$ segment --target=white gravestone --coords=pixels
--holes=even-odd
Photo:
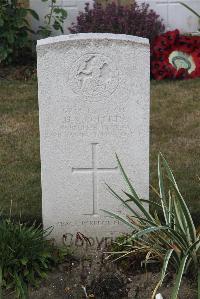
[[[126,188],[120,173],[114,154],[118,154],[139,195],[144,198],[148,198],[149,182],[149,44],[147,39],[132,36],[108,34],[95,34],[91,33],[54,37],[38,41],[37,49],[38,55],[38,77],[40,121],[40,133],[42,176],[42,197],[43,219],[44,227],[55,226],[51,236],[61,243],[63,235],[71,237],[71,243],[76,242],[77,233],[80,232],[92,240],[93,245],[101,243],[107,238],[113,237],[127,231],[127,228],[116,220],[108,217],[101,209],[123,214],[126,213],[121,203],[110,194],[106,188],[105,182],[119,192]]]

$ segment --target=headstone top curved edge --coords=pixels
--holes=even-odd
[[[135,36],[123,34],[102,33],[77,33],[79,34],[59,35],[61,36],[50,37],[43,39],[38,40],[37,43],[37,47],[62,42],[78,41],[85,40],[105,40],[130,42],[134,43],[143,44],[149,46],[149,40],[146,38]]]

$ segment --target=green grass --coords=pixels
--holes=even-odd
[[[37,87],[36,82],[31,82],[25,83],[18,81],[13,81],[9,82],[5,81],[5,82],[0,83],[0,206],[8,212],[12,199],[13,205],[13,213],[19,215],[20,213],[29,220],[30,217],[41,218],[41,197],[40,174],[39,140],[38,116],[37,93]]]
[[[157,155],[160,150],[167,159],[173,170],[180,188],[186,200],[188,205],[196,220],[200,222],[198,215],[200,211],[200,182],[198,179],[198,174],[200,177],[200,79],[195,80],[181,81],[171,82],[173,81],[151,82],[151,129],[150,166],[150,174],[151,184],[157,187],[157,180],[156,176],[157,170]]]
[[[10,203],[12,199],[14,213],[18,215],[21,213],[25,218],[41,218],[41,197],[40,174],[39,139],[37,92],[37,83],[33,81],[26,82],[16,81],[2,81],[0,84],[0,206],[9,211]],[[179,81],[151,82],[151,137],[150,160],[150,176],[152,185],[157,186],[157,155],[160,150],[165,155],[173,170],[180,187],[193,214],[196,215],[200,210],[199,200],[200,188],[200,184],[197,177],[200,173],[200,79],[195,80]]]

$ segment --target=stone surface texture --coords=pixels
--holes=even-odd
[[[123,232],[127,232],[127,227],[116,220],[108,217],[101,209],[111,211],[125,216],[127,212],[119,201],[110,194],[106,187],[106,183],[120,193],[127,188],[123,180],[116,162],[115,153],[117,153],[133,184],[141,197],[148,198],[149,186],[149,45],[147,39],[124,35],[102,34],[94,34],[90,33],[56,37],[38,41],[37,49],[38,55],[38,74],[40,125],[40,137],[42,172],[42,197],[43,219],[44,227],[55,226],[52,235],[57,241],[61,242],[64,234],[65,241],[77,245],[77,236],[84,241],[82,234],[90,239],[90,243],[95,246],[106,242],[111,238]]]

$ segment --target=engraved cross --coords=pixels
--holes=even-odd
[[[97,147],[98,143],[92,143],[92,167],[90,168],[72,168],[72,173],[87,174],[92,174],[93,193],[92,196],[93,200],[93,204],[92,213],[86,215],[90,215],[94,216],[99,214],[97,214],[98,208],[98,173],[109,173],[116,172],[118,168],[119,167],[109,168],[101,168],[97,167],[98,156],[97,151]]]

